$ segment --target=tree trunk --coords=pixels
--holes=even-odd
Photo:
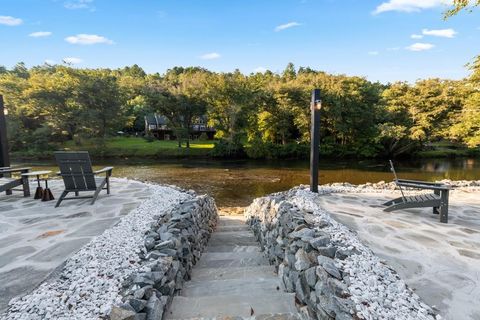
[[[102,117],[102,122],[101,135],[104,139],[106,135],[106,126],[107,126],[106,122],[107,122],[105,117]]]

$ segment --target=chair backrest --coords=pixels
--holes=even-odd
[[[96,190],[96,184],[89,155],[87,151],[74,151],[70,152],[66,151],[60,151],[54,153],[58,165],[60,169],[60,175],[62,176],[65,186],[65,191],[77,191]]]
[[[396,173],[396,171],[393,164],[392,160],[389,160],[390,165],[392,173],[394,174],[395,180],[394,179],[396,186],[398,186],[402,195],[402,197],[405,201],[405,198],[402,187],[398,184],[398,177]]]

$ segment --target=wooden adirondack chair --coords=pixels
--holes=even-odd
[[[402,209],[410,208],[429,207],[433,207],[433,214],[440,214],[440,222],[444,223],[448,223],[448,200],[450,187],[444,184],[412,180],[398,179],[392,160],[389,160],[392,172],[395,178],[394,181],[400,191],[402,196],[398,198],[386,202],[382,205],[388,206],[384,210],[385,212],[389,212]],[[413,196],[405,196],[402,187],[408,187],[412,188],[433,190],[433,194],[424,194]]]
[[[15,187],[22,186],[22,190],[25,197],[30,197],[30,189],[29,184],[28,177],[22,176],[21,173],[28,173],[31,168],[18,168],[2,167],[0,170],[0,193],[5,191],[7,195],[11,195]],[[19,178],[12,178],[10,174],[15,173],[21,174]]]
[[[109,179],[112,174],[113,167],[106,167],[100,170],[93,171],[89,155],[87,151],[76,151],[72,152],[60,151],[54,153],[58,165],[60,169],[59,175],[63,178],[65,188],[58,200],[55,207],[59,206],[63,200],[78,199],[92,198],[91,204],[94,204],[101,190],[107,190],[107,194],[110,194],[110,181]],[[84,192],[87,191],[94,192],[93,195],[85,196],[79,196],[79,192]],[[105,177],[101,178],[97,178],[94,176],[102,173],[105,173]],[[74,192],[76,197],[66,197],[69,192]]]

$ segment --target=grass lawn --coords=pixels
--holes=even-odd
[[[190,141],[190,147],[188,150],[184,142],[182,148],[178,148],[178,141],[163,141],[157,140],[149,141],[143,138],[135,137],[113,137],[103,140],[93,139],[84,141],[81,145],[77,145],[74,141],[69,141],[58,147],[59,150],[78,150],[89,151],[93,157],[118,158],[133,158],[137,157],[156,158],[189,157],[189,156],[200,157],[207,157],[214,146],[214,141],[198,141],[200,140]],[[25,152],[12,153],[15,158],[51,158],[53,155],[53,151],[47,151],[40,154],[29,152]]]
[[[214,146],[213,141],[190,141],[190,149],[187,149],[184,142],[182,148],[178,148],[178,141],[162,141],[158,140],[150,141],[142,138],[132,137],[116,137],[107,139],[104,146],[92,145],[91,142],[89,147],[88,142],[81,146],[73,146],[71,150],[76,150],[81,149],[91,151],[94,155],[106,157],[154,157],[158,158],[167,157],[190,156],[207,156]]]
[[[181,149],[178,148],[178,141],[167,141],[155,140],[150,142],[145,139],[141,138],[133,137],[125,138],[127,137],[117,137],[106,140],[106,144],[107,148],[118,148],[128,150],[144,150],[148,152],[160,152],[164,150],[177,150],[186,149],[186,145],[184,142]],[[195,140],[190,142],[190,149],[204,149],[207,151],[214,147],[214,141],[205,141]]]

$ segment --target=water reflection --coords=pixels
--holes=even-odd
[[[297,185],[309,183],[309,165],[307,161],[225,161],[203,160],[179,160],[177,161],[123,161],[115,163],[114,176],[132,178],[176,185],[213,195],[219,206],[241,206],[248,205],[252,199],[266,194],[285,190]],[[476,159],[459,159],[445,160],[408,161],[396,162],[396,167],[399,177],[409,179],[426,180],[430,181],[443,179],[464,180],[480,179],[480,162]],[[392,175],[386,161],[331,161],[321,162],[320,169],[320,183],[347,182],[358,184],[367,182],[392,181]],[[113,163],[95,163],[100,165]],[[33,162],[33,166],[41,166]]]

